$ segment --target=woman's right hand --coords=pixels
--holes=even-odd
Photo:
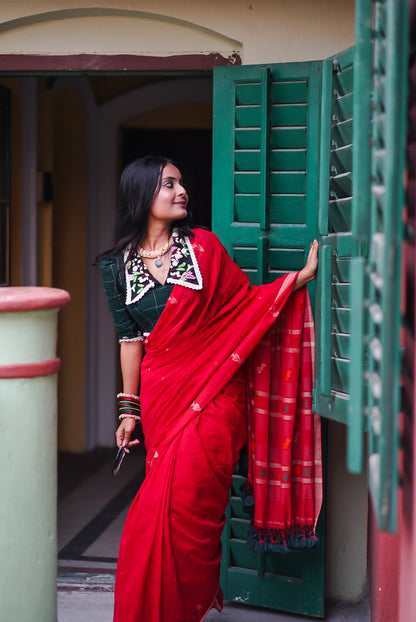
[[[117,447],[126,447],[126,453],[130,453],[128,447],[131,447],[140,444],[140,441],[137,439],[130,441],[132,435],[134,431],[136,426],[136,422],[133,418],[129,417],[125,417],[120,424],[116,431],[116,439]]]
[[[318,251],[319,245],[316,239],[311,243],[310,247],[306,265],[298,274],[293,290],[293,292],[305,285],[311,281],[315,279],[318,266]]]

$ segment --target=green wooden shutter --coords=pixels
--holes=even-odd
[[[360,473],[363,465],[364,414],[364,283],[368,252],[368,234],[370,191],[370,114],[371,68],[368,64],[371,54],[371,19],[363,20],[362,1],[357,2],[357,42],[356,46],[324,61],[323,73],[320,154],[320,177],[318,215],[320,242],[320,267],[317,280],[318,300],[316,318],[316,371],[315,410],[321,415],[347,425],[347,466],[351,472]]]
[[[368,429],[370,489],[381,529],[394,530],[396,518],[398,425],[400,382],[399,324],[400,320],[400,253],[402,236],[403,176],[404,166],[407,57],[408,30],[407,23],[407,2],[400,0],[358,0],[356,7],[356,50],[347,51],[324,62],[323,74],[319,203],[320,263],[317,286],[318,300],[316,319],[317,329],[317,362],[315,406],[320,415],[348,424],[347,464],[351,472],[361,472],[363,463],[363,431]]]
[[[402,211],[404,204],[404,185],[407,91],[408,51],[408,11],[407,2],[400,0],[377,0],[373,5],[374,54],[371,169],[370,246],[368,268],[366,272],[366,343],[368,354],[366,369],[367,385],[365,399],[369,436],[369,486],[380,529],[395,531],[397,518],[398,459],[400,394],[400,348],[399,344],[400,312],[402,223]]]
[[[213,206],[213,230],[218,233],[233,259],[245,270],[253,284],[268,282],[289,271],[300,269],[305,263],[305,251],[316,234],[317,152],[319,120],[320,63],[296,63],[256,67],[217,68],[214,73],[214,131]]]
[[[323,61],[319,180],[318,224],[320,239],[320,266],[317,279],[316,348],[315,409],[320,415],[348,424],[348,411],[350,402],[351,384],[350,342],[352,326],[351,301],[352,297],[351,266],[352,259],[358,252],[352,236],[352,217],[353,181],[352,175],[353,111],[353,86],[354,82],[353,61],[353,49]]]
[[[321,63],[311,62],[291,64],[216,68],[214,72],[213,230],[218,234],[233,258],[248,274],[253,284],[269,282],[280,275],[303,267],[310,242],[316,237],[316,207],[318,183],[318,158]],[[287,555],[256,553],[247,546],[249,519],[242,509],[240,487],[244,479],[235,474],[223,537],[223,552],[221,582],[225,598],[239,602],[317,616],[324,615],[324,515],[320,521],[321,546]]]

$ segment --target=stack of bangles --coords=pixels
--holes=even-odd
[[[141,410],[139,397],[135,395],[131,394],[123,393],[118,393],[117,396],[119,416],[119,420],[123,420],[125,418],[131,418],[137,421],[141,421]]]

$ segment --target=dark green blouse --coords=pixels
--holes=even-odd
[[[106,297],[120,341],[141,340],[154,328],[174,287],[171,283],[160,284],[149,272],[149,276],[154,282],[154,287],[145,293],[139,301],[126,305],[126,281],[124,277],[124,263],[121,258],[116,260],[106,257],[100,260],[101,271]]]
[[[202,289],[202,279],[192,245],[188,238],[183,239],[174,233],[174,243],[171,250],[171,262],[167,279],[163,285],[153,277],[137,253],[125,265],[124,252],[114,255],[108,255],[101,258],[99,263],[106,297],[120,341],[129,341],[142,340],[149,334],[156,324],[175,285],[179,284],[192,289],[198,290]]]

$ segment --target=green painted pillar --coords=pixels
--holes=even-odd
[[[63,290],[39,287],[8,287],[0,289],[0,451],[1,460],[0,493],[0,619],[23,622],[56,622],[56,575],[57,437],[57,375],[61,362],[56,356],[57,320],[58,310],[69,303],[69,294]]]

